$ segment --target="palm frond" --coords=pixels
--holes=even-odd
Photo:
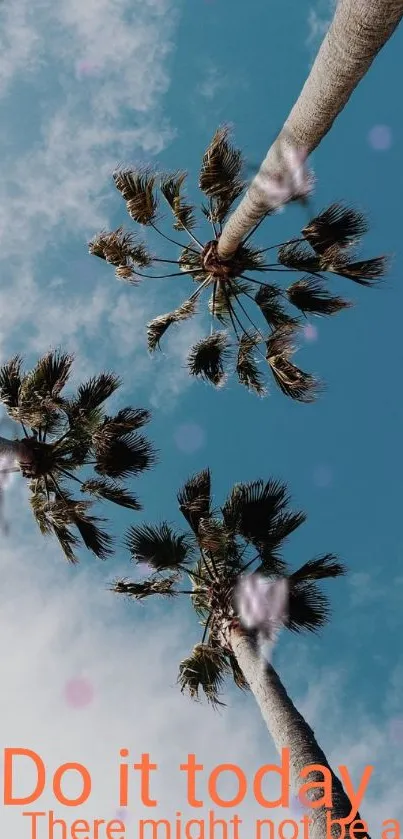
[[[247,271],[266,272],[264,250],[256,248],[249,244],[242,243],[239,246],[232,259],[233,268],[232,272],[234,276],[239,276]]]
[[[190,274],[196,282],[202,282],[207,279],[208,274],[203,269],[202,258],[201,253],[196,253],[185,246],[181,252],[178,263],[180,271]]]
[[[6,407],[13,408],[17,408],[19,403],[19,393],[21,385],[21,370],[23,359],[19,355],[15,355],[6,363],[0,367],[0,399]]]
[[[52,454],[52,458],[53,468],[77,469],[92,460],[92,450],[91,427],[90,418],[94,424],[99,422],[99,417],[94,417],[89,418],[86,413],[85,417],[80,416],[76,417],[72,414],[68,414],[70,427],[68,432],[54,442],[54,448]]]
[[[106,415],[98,424],[92,434],[92,443],[98,454],[105,452],[107,453],[111,445],[117,441],[124,440],[129,443],[138,439],[133,432],[145,425],[150,419],[150,412],[145,409],[134,409],[130,407],[126,407],[113,416]]]
[[[232,672],[232,676],[235,684],[240,690],[247,691],[251,689],[239,665],[235,656],[232,652],[227,652],[227,656],[230,667]]]
[[[303,582],[293,585],[290,580],[289,593],[289,616],[287,627],[292,631],[298,633],[302,631],[318,632],[329,620],[331,614],[329,601],[327,597],[323,594],[315,583]]]
[[[213,221],[213,218],[209,207],[201,203],[200,207],[203,214],[210,223],[214,222]]]
[[[102,231],[90,242],[88,246],[90,254],[95,255],[105,260],[117,268],[128,266],[132,264],[141,267],[146,267],[152,264],[152,258],[143,242],[139,242],[133,232],[127,232],[120,226],[114,231],[110,232]]]
[[[349,301],[345,300],[338,296],[331,295],[323,283],[319,280],[313,277],[305,277],[290,286],[287,290],[287,296],[291,304],[301,311],[305,313],[309,312],[320,315],[330,315],[335,314],[346,308],[350,308],[353,304]]]
[[[196,225],[195,209],[193,205],[187,204],[181,190],[188,173],[179,171],[171,175],[167,174],[161,178],[160,187],[161,191],[169,204],[176,220],[175,224],[173,225],[174,229],[180,231],[185,229],[189,230],[193,229]]]
[[[133,408],[129,406],[119,410],[117,414],[113,416],[106,416],[101,427],[101,433],[106,436],[121,436],[141,428],[149,422],[151,418],[151,414],[149,410],[140,408]]]
[[[155,221],[157,216],[158,200],[154,191],[156,176],[148,167],[134,169],[124,169],[118,170],[113,173],[114,182],[126,203],[127,210],[131,218],[136,222],[145,225],[149,225]]]
[[[82,540],[88,550],[90,550],[97,558],[104,559],[113,554],[113,540],[110,534],[104,529],[99,526],[99,523],[105,521],[105,519],[88,515],[83,507],[83,502],[74,502],[71,508],[71,520],[79,532]],[[87,506],[89,502],[84,502]]]
[[[286,512],[290,500],[286,485],[271,479],[265,483],[261,480],[245,483],[235,484],[222,509],[223,519],[229,531],[240,534],[243,538],[254,543],[263,542],[272,526],[273,519]]]
[[[273,558],[277,561],[279,558],[279,552],[291,534],[306,521],[306,514],[301,511],[286,511],[278,514],[272,519],[266,535],[261,541],[260,557],[261,565],[259,569],[261,573],[273,573]]]
[[[321,259],[317,254],[311,251],[309,247],[298,243],[288,243],[279,248],[278,253],[278,259],[279,263],[286,267],[300,271],[304,273],[313,273],[318,272],[321,268]]]
[[[154,352],[159,345],[161,339],[169,327],[173,324],[190,318],[197,312],[197,299],[193,298],[185,301],[181,306],[169,313],[159,316],[147,324],[147,328],[148,348],[150,352]]]
[[[221,564],[225,558],[228,541],[228,534],[224,524],[220,521],[211,517],[200,519],[198,530],[198,540],[202,550],[213,554],[214,558],[214,565],[216,568]]]
[[[305,403],[314,402],[322,388],[321,383],[313,376],[305,372],[290,362],[290,358],[294,352],[293,339],[295,332],[294,328],[286,324],[276,330],[268,340],[266,345],[267,349],[266,357],[272,373],[277,384],[285,395],[295,400]]]
[[[18,408],[11,409],[14,418],[38,431],[45,429],[48,433],[54,432],[64,424],[64,419],[60,409],[63,401],[60,395],[69,378],[73,357],[69,354],[56,351],[46,353],[41,357],[35,366],[22,377],[19,389]]]
[[[78,386],[76,398],[72,403],[75,409],[84,414],[100,407],[121,385],[121,379],[113,373],[108,373],[104,372],[91,378],[86,382]]]
[[[136,497],[125,488],[120,486],[114,482],[105,480],[89,479],[84,481],[81,487],[81,492],[88,493],[98,499],[107,500],[120,506],[137,511],[141,510],[142,506]]]
[[[251,391],[255,392],[259,396],[264,396],[266,393],[266,389],[262,375],[258,368],[257,363],[253,354],[254,349],[258,346],[261,341],[260,335],[253,335],[255,336],[242,335],[240,339],[236,366],[236,370],[239,382],[245,386]]]
[[[222,222],[227,214],[232,204],[244,189],[245,184],[241,177],[243,162],[241,151],[237,150],[228,142],[229,128],[225,126],[217,130],[203,157],[199,180],[199,187],[211,200],[211,219],[215,222]]]
[[[126,534],[125,544],[132,555],[134,561],[147,564],[159,571],[166,570],[185,570],[188,562],[191,558],[192,552],[192,545],[188,535],[176,534],[167,522],[163,522],[159,525],[150,525],[132,526]]]
[[[193,699],[199,700],[199,693],[201,689],[206,697],[208,702],[214,706],[221,706],[225,704],[219,700],[220,691],[228,671],[228,664],[223,650],[218,647],[207,644],[196,644],[190,656],[181,662],[179,668],[178,682],[182,693],[187,693]]]
[[[312,582],[329,578],[335,578],[346,574],[346,566],[340,561],[336,555],[329,553],[315,558],[308,561],[290,576],[290,581],[297,583],[307,581]]]
[[[186,481],[182,489],[178,492],[177,497],[179,508],[194,533],[197,534],[199,525],[201,518],[206,519],[210,517],[211,492],[211,477],[209,469],[204,469]]]
[[[298,320],[290,316],[285,310],[282,304],[283,293],[280,287],[268,283],[267,285],[261,286],[255,295],[255,301],[259,307],[267,323],[272,327],[276,328],[284,324],[289,324],[293,326],[298,326]]]
[[[114,593],[121,594],[139,601],[143,600],[154,595],[166,597],[176,597],[178,592],[173,589],[177,581],[177,575],[172,577],[154,578],[138,582],[134,582],[123,579],[116,580],[112,585],[111,589]]]
[[[103,559],[112,553],[112,539],[106,531],[99,527],[99,522],[105,520],[88,514],[89,502],[79,502],[72,499],[64,489],[62,496],[57,492],[56,499],[48,500],[45,493],[34,486],[30,498],[31,508],[42,533],[55,535],[59,542],[68,560],[73,563],[79,562],[72,549],[78,547],[80,543],[76,535],[71,532],[70,527],[76,528],[85,546],[99,558]]]
[[[211,336],[202,339],[193,346],[190,351],[187,362],[190,374],[211,383],[217,387],[221,386],[225,383],[226,377],[224,366],[229,356],[229,340],[226,332],[214,332]]]
[[[123,479],[140,473],[154,466],[157,460],[157,455],[152,445],[143,435],[136,433],[129,433],[124,436],[112,437],[101,445],[94,444],[96,459],[95,472],[101,476],[116,479]]]
[[[318,254],[322,254],[330,247],[336,245],[340,248],[347,248],[368,231],[368,225],[364,215],[350,208],[344,207],[338,203],[334,203],[311,220],[302,231],[304,237]]]
[[[20,397],[21,401],[28,403],[32,400],[44,399],[49,398],[53,399],[58,397],[65,386],[69,378],[74,357],[70,354],[58,350],[49,352],[40,358],[35,367],[24,377],[20,391]]]
[[[336,247],[328,249],[321,257],[321,270],[327,271],[348,278],[361,285],[366,286],[376,286],[386,273],[388,266],[388,258],[385,256],[376,257],[372,259],[357,261],[350,261],[346,255]]]
[[[243,294],[251,292],[250,284],[240,279],[232,279],[230,283],[217,281],[215,285],[215,289],[210,298],[208,304],[208,308],[211,314],[224,325],[228,327],[231,323],[231,308],[234,303],[234,299]]]
[[[116,279],[124,281],[129,283],[133,286],[138,286],[142,278],[135,272],[133,265],[128,262],[125,264],[123,264],[116,267],[115,272]]]

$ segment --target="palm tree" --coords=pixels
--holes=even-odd
[[[386,271],[386,258],[357,259],[350,250],[367,229],[367,223],[361,213],[339,204],[333,204],[310,220],[299,237],[264,248],[253,247],[247,235],[231,259],[223,263],[218,254],[222,225],[233,203],[244,188],[242,154],[228,142],[228,127],[223,127],[216,132],[203,157],[199,185],[209,203],[201,209],[212,229],[213,237],[204,243],[192,232],[196,225],[195,208],[187,202],[182,191],[186,173],[182,172],[158,176],[149,169],[117,170],[113,179],[125,201],[129,215],[136,223],[150,228],[182,249],[177,259],[154,257],[144,243],[121,227],[111,232],[102,231],[89,244],[89,252],[114,265],[117,278],[136,286],[142,279],[174,278],[188,275],[197,288],[175,310],[159,316],[148,324],[148,347],[151,353],[156,350],[169,327],[194,316],[203,292],[210,293],[208,305],[211,316],[211,333],[191,348],[188,357],[189,374],[218,386],[224,384],[229,367],[235,368],[239,382],[258,395],[266,394],[265,375],[260,366],[261,360],[271,372],[277,385],[285,395],[301,402],[313,402],[321,388],[321,382],[292,363],[295,342],[306,315],[331,316],[353,304],[329,291],[325,274],[342,276],[364,286],[375,286]],[[157,225],[159,202],[158,185],[161,194],[173,213],[174,230],[185,232],[191,240],[190,244],[181,243],[162,232]],[[312,184],[311,176],[303,174],[290,187],[294,200],[305,196]],[[291,275],[292,283],[286,289],[261,277],[274,273]],[[151,275],[142,269],[155,265],[174,265],[177,270]],[[277,262],[269,262],[268,252],[277,250]],[[287,310],[291,305],[300,317]]]
[[[287,175],[284,149],[290,146],[303,149],[308,155],[316,148],[348,101],[360,81],[366,73],[377,55],[396,29],[403,14],[403,0],[338,0],[333,20],[320,48],[306,82],[279,135],[269,150],[249,188],[236,210],[227,221],[218,244],[218,254],[223,259],[229,259],[235,252],[246,235],[270,208],[270,204],[265,187],[268,181],[282,179]]]
[[[121,483],[127,478],[141,473],[155,464],[156,456],[147,438],[137,431],[151,419],[148,410],[126,407],[109,417],[104,411],[103,404],[120,386],[120,379],[113,374],[104,372],[79,385],[75,394],[68,396],[63,393],[71,372],[73,356],[59,351],[52,351],[42,356],[32,370],[23,373],[21,357],[15,356],[0,368],[0,398],[10,418],[20,424],[23,437],[12,440],[0,436],[0,456],[11,464],[5,471],[19,471],[29,483],[31,509],[42,533],[56,536],[66,558],[73,563],[78,561],[74,551],[81,543],[101,560],[112,553],[112,536],[99,525],[107,520],[90,514],[94,501],[106,500],[133,510],[141,510],[140,501]],[[71,493],[72,482],[78,485],[84,499],[74,498]],[[76,473],[82,470],[84,474],[80,479]]]
[[[329,599],[320,591],[319,582],[345,574],[345,566],[331,553],[310,560],[295,571],[289,571],[282,557],[283,543],[305,520],[304,512],[290,510],[290,499],[285,485],[273,479],[235,485],[221,509],[213,509],[210,472],[206,469],[188,480],[177,496],[180,510],[188,525],[186,532],[177,532],[165,521],[158,525],[133,526],[127,533],[126,543],[134,561],[151,569],[149,578],[143,581],[115,580],[112,591],[140,601],[155,595],[173,599],[181,594],[189,597],[203,627],[201,640],[180,664],[178,680],[182,690],[197,700],[201,690],[213,706],[223,704],[220,696],[225,678],[230,675],[238,688],[252,691],[278,750],[289,747],[291,777],[294,790],[300,789],[302,782],[299,775],[305,765],[314,764],[330,767],[310,728],[293,704],[272,665],[268,664],[263,671],[255,632],[246,630],[241,625],[236,603],[236,585],[247,570],[257,571],[266,578],[286,577],[289,590],[289,614],[286,625],[292,632],[317,631],[329,620]],[[347,818],[351,811],[349,800],[338,778],[333,775],[333,818]],[[312,839],[327,837],[325,808],[312,810]],[[189,589],[180,589],[182,578],[189,578],[191,585]],[[320,781],[320,773],[313,773],[308,779]]]

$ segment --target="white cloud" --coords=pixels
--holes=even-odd
[[[119,289],[111,271],[104,285],[90,280],[102,273],[86,254],[88,239],[100,229],[110,228],[110,214],[123,205],[113,184],[112,172],[117,163],[131,164],[158,154],[176,133],[163,113],[163,96],[169,88],[169,58],[173,48],[178,11],[169,0],[87,0],[63,0],[56,4],[42,0],[32,13],[30,5],[22,3],[18,15],[4,2],[0,8],[0,29],[3,46],[0,67],[1,92],[17,91],[22,78],[30,91],[35,105],[26,140],[19,135],[16,152],[11,136],[3,137],[4,148],[0,160],[0,259],[7,267],[0,282],[0,299],[2,306],[2,330],[0,334],[0,353],[3,357],[16,352],[38,353],[60,344],[77,354],[81,373],[93,367],[94,341],[97,345],[96,369],[112,359],[126,363],[136,370],[136,384],[150,382],[150,398],[168,405],[190,382],[182,364],[184,337],[172,344],[173,357],[158,365],[162,377],[149,377],[152,361],[146,352],[145,323],[166,305],[150,290]],[[42,273],[43,260],[56,256],[63,267],[57,274]],[[77,266],[77,251],[82,252],[82,262]],[[38,92],[45,88],[46,96],[38,99]],[[45,83],[40,73],[46,71]]]
[[[11,85],[23,74],[29,84],[37,110],[30,122],[26,145],[16,154],[8,136],[0,167],[0,227],[1,259],[7,259],[23,246],[31,255],[46,246],[57,230],[65,236],[84,233],[106,223],[108,213],[103,198],[111,193],[111,171],[119,158],[144,152],[148,156],[159,152],[173,136],[173,131],[161,111],[162,96],[169,88],[169,68],[167,62],[172,49],[177,13],[168,0],[156,3],[127,0],[117,3],[113,0],[88,1],[64,0],[57,4],[42,0],[31,13],[32,4],[22,4],[18,15],[6,1],[0,8],[0,35],[5,45],[10,44],[10,58],[3,52],[4,73]],[[38,101],[42,67],[46,70],[45,96]],[[31,47],[13,52],[14,42],[20,43],[15,31]],[[76,64],[82,62],[90,69],[77,78]],[[90,70],[96,64],[96,73]]]
[[[37,67],[40,61],[42,45],[42,37],[34,23],[34,18],[42,4],[38,3],[34,6],[27,0],[19,0],[18,4],[6,0],[2,4],[0,11],[0,92],[6,92],[9,85],[18,75],[25,77]]]
[[[71,380],[72,385],[111,366],[111,355],[115,360],[113,366],[123,380],[122,393],[147,386],[151,406],[166,410],[171,409],[180,393],[193,383],[184,365],[188,350],[203,334],[203,319],[199,317],[171,328],[164,342],[163,351],[150,356],[147,351],[146,323],[164,310],[157,285],[130,289],[114,280],[113,270],[107,272],[107,278],[102,282],[88,282],[79,290],[69,288],[68,274],[46,288],[37,283],[28,268],[20,271],[10,289],[0,287],[0,304],[3,322],[6,326],[0,334],[0,363],[4,363],[16,350],[15,329],[21,329],[24,335],[22,352],[26,358],[28,367],[40,354],[59,346],[75,355],[76,359]],[[86,280],[84,269],[80,273],[82,280]]]
[[[308,17],[308,35],[306,40],[306,44],[311,46],[315,53],[319,47],[331,23],[338,0],[319,0],[314,7],[310,7]]]
[[[214,64],[208,64],[204,72],[204,78],[199,84],[196,89],[199,94],[207,100],[211,100],[231,86],[230,79],[223,74]]]
[[[308,22],[309,32],[307,39],[308,45],[315,41],[315,46],[317,46],[317,42],[321,42],[329,27],[331,19],[322,19],[315,9],[310,9],[309,12]]]

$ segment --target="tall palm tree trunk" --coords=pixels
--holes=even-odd
[[[6,438],[0,436],[0,457],[7,457],[11,460],[18,460],[22,453],[20,441],[16,440],[10,440]]]
[[[306,82],[278,137],[269,150],[258,172],[238,207],[228,220],[219,239],[218,252],[223,259],[229,258],[235,251],[243,238],[269,209],[263,187],[270,177],[286,174],[284,160],[278,149],[292,143],[293,147],[304,148],[309,155],[325,136],[380,50],[394,32],[403,14],[403,0],[339,0],[332,23],[323,41]]]
[[[299,778],[301,770],[309,764],[318,764],[329,769],[332,775],[332,820],[347,818],[351,811],[351,803],[340,781],[330,767],[324,753],[316,741],[314,733],[292,702],[273,667],[268,663],[264,665],[253,641],[240,631],[232,629],[230,636],[231,646],[238,663],[260,708],[262,715],[279,754],[283,748],[288,748],[290,755],[290,784],[295,793],[299,790],[304,783],[311,781],[323,782],[323,774],[312,770],[308,778]],[[329,835],[327,831],[325,807],[307,810],[309,817],[312,821],[308,833],[310,839],[326,839]],[[369,839],[369,834],[357,830],[354,835],[362,839]],[[331,836],[340,837],[340,829],[337,825],[332,828]],[[314,793],[316,798],[322,797],[323,791],[320,789]],[[345,835],[346,839],[351,835],[347,827]],[[358,812],[352,819],[360,820]]]

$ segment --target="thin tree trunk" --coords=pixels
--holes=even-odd
[[[289,144],[306,150],[309,155],[325,136],[380,50],[389,39],[398,25],[403,14],[403,0],[339,0],[332,23],[322,43],[307,80],[278,137],[269,150],[258,172],[238,207],[228,220],[219,239],[218,252],[223,259],[230,258],[244,237],[269,208],[262,186],[271,177],[285,174],[283,157],[278,151]]]
[[[231,646],[238,663],[260,708],[262,715],[279,754],[283,748],[288,748],[290,753],[290,784],[296,795],[303,784],[312,781],[323,782],[323,773],[312,771],[307,778],[300,778],[300,772],[307,765],[318,764],[329,769],[332,775],[332,819],[342,819],[348,817],[352,809],[350,801],[341,783],[329,765],[324,753],[316,741],[314,733],[292,702],[273,667],[268,663],[264,666],[262,659],[253,642],[242,632],[232,629],[230,636]],[[308,833],[310,839],[325,839],[329,836],[326,825],[326,807],[316,809],[308,808],[308,816],[312,820]],[[364,839],[369,839],[369,835],[356,829],[354,836]],[[340,837],[340,829],[337,825],[332,828],[331,836]],[[324,792],[319,788],[312,797],[321,798]],[[346,828],[345,838],[350,837],[350,831]],[[358,812],[352,819],[361,820]]]
[[[0,436],[0,457],[6,457],[12,460],[18,461],[22,453],[20,441],[16,440],[10,440],[6,438]]]

